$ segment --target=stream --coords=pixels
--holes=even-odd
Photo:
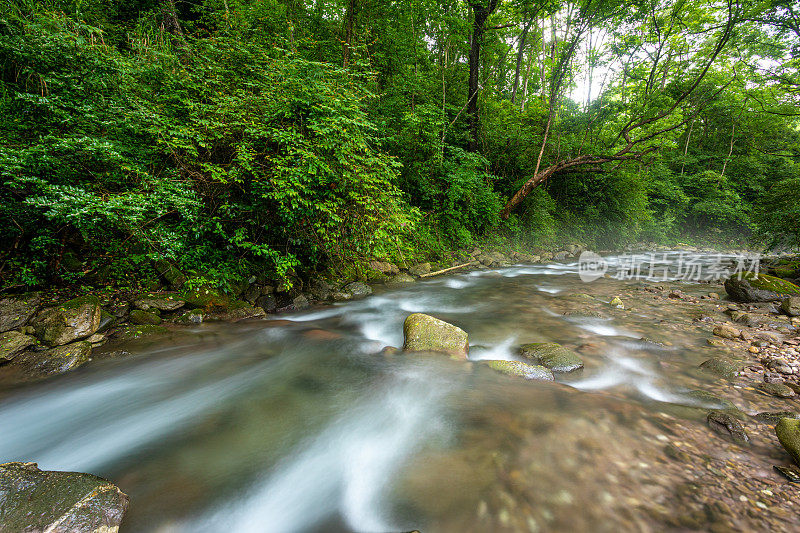
[[[703,407],[720,407],[688,394],[715,381],[698,370],[706,335],[696,329],[673,327],[670,315],[676,310],[646,298],[641,288],[658,281],[602,278],[587,284],[580,279],[576,261],[513,267],[442,276],[397,288],[380,288],[369,298],[256,321],[205,325],[98,349],[93,362],[79,370],[42,383],[5,390],[0,397],[0,457],[4,461],[34,461],[43,469],[88,472],[110,479],[132,498],[122,532],[360,532],[569,531],[660,530],[645,510],[676,482],[675,471],[657,468],[675,419],[705,432]],[[496,373],[478,363],[457,362],[443,357],[376,354],[385,346],[402,346],[404,317],[413,312],[429,313],[469,332],[471,361],[515,358],[516,345],[551,340],[576,350],[586,362],[583,371],[556,376],[556,382],[530,382]],[[684,283],[686,293],[724,292],[718,285]],[[684,254],[667,255],[673,282]],[[691,259],[710,266],[719,257],[699,254]],[[625,311],[607,304],[624,293]],[[611,276],[624,258],[608,257]]]

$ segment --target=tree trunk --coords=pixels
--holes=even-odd
[[[470,136],[467,151],[476,152],[478,147],[478,135],[479,117],[478,98],[480,63],[480,52],[487,18],[494,12],[500,0],[489,0],[488,5],[481,1],[470,0],[469,4],[474,13],[473,28],[469,54],[469,70],[467,111]]]
[[[521,34],[518,48],[512,94],[511,100],[512,104],[516,103],[516,98],[519,85],[521,65],[523,60],[526,41],[528,33],[533,22],[533,17],[526,24]]]
[[[348,0],[348,2],[345,17],[345,38],[343,48],[343,67],[347,67],[350,63],[351,49],[353,36],[356,7],[356,0]]]
[[[161,7],[161,30],[171,35],[171,41],[174,48],[178,51],[180,55],[185,56],[188,52],[188,46],[186,42],[182,26],[178,17],[174,0],[166,0]]]

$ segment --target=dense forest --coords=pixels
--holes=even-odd
[[[441,0],[130,0],[13,0],[0,7],[0,274],[4,285],[91,284],[146,277],[154,259],[168,259],[181,269],[232,282],[263,270],[278,278],[297,271],[344,272],[372,257],[398,261],[445,256],[451,251],[498,240],[522,247],[545,247],[566,239],[604,248],[639,242],[703,242],[780,247],[800,245],[800,11],[790,0]]]

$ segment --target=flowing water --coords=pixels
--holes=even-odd
[[[379,291],[370,298],[284,316],[279,320],[203,326],[110,348],[116,357],[100,357],[79,371],[46,382],[5,391],[0,398],[0,457],[4,461],[35,461],[42,469],[90,472],[112,480],[132,497],[122,531],[191,532],[397,531],[610,530],[627,526],[656,531],[644,515],[630,510],[655,490],[650,459],[663,445],[666,424],[675,417],[702,419],[691,407],[702,405],[687,392],[707,385],[712,379],[696,372],[704,337],[692,328],[673,328],[663,303],[639,301],[632,312],[607,305],[614,296],[647,285],[647,281],[603,279],[583,284],[576,263],[558,263],[465,273]],[[582,372],[558,376],[556,383],[532,382],[497,374],[481,365],[428,356],[376,355],[385,345],[402,346],[402,321],[411,312],[431,313],[470,332],[470,359],[515,359],[515,346],[524,342],[555,341],[580,351],[587,365]],[[685,291],[709,292],[709,285],[686,284]],[[674,278],[680,255],[668,256]],[[717,257],[700,255],[694,260],[710,265]]]

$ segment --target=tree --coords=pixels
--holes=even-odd
[[[488,18],[498,7],[500,0],[468,0],[468,4],[473,11],[473,19],[469,55],[469,66],[467,115],[469,123],[470,135],[467,151],[476,152],[478,148],[479,110],[478,100],[481,48]]]

